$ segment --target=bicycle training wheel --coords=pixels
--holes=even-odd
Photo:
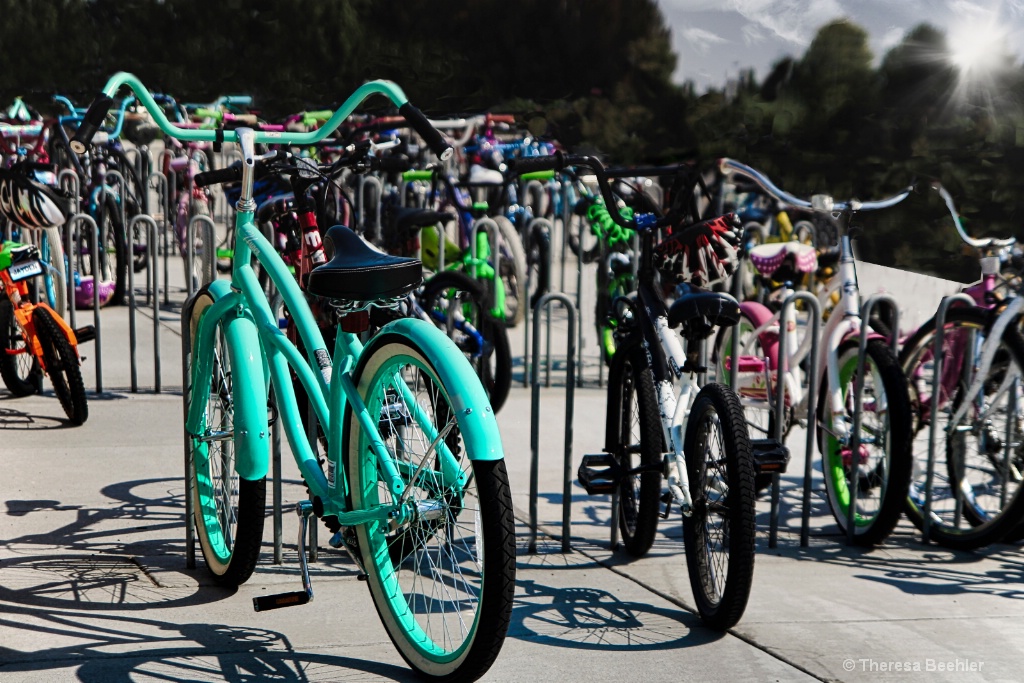
[[[875,545],[885,539],[896,526],[907,496],[912,463],[911,450],[911,409],[906,380],[890,347],[878,338],[867,341],[863,389],[859,455],[856,459],[857,485],[854,514],[854,543],[866,546]],[[855,460],[849,446],[845,446],[834,436],[836,419],[829,407],[827,383],[823,383],[819,396],[819,445],[822,455],[822,467],[829,506],[842,532],[847,533],[848,515],[852,498],[847,478]],[[844,402],[843,418],[852,432],[858,349],[858,340],[850,340],[841,345],[838,351],[839,382]]]
[[[434,680],[473,681],[491,666],[505,637],[511,614],[515,575],[515,541],[510,492],[504,460],[471,460],[468,456],[473,449],[490,449],[490,444],[469,442],[459,424],[471,410],[485,410],[484,405],[456,410],[450,397],[456,392],[464,398],[476,392],[471,388],[442,386],[435,363],[465,362],[461,356],[451,359],[433,354],[405,334],[384,330],[362,352],[354,380],[379,433],[367,434],[348,403],[345,410],[346,448],[344,459],[354,510],[368,510],[396,504],[386,483],[389,479],[370,443],[379,436],[407,487],[406,515],[391,522],[375,521],[356,527],[359,547],[375,607],[389,635],[402,657],[417,671]]]
[[[238,586],[250,577],[258,560],[263,533],[266,492],[266,479],[251,480],[240,477],[235,470],[238,443],[234,435],[236,399],[252,395],[251,385],[258,381],[262,386],[262,378],[252,378],[246,371],[234,375],[233,370],[239,363],[239,344],[231,344],[228,336],[236,333],[222,324],[216,329],[211,381],[208,396],[196,397],[191,386],[186,392],[186,411],[193,400],[204,400],[206,404],[205,429],[202,435],[188,437],[191,452],[196,531],[207,567],[216,582],[228,586]],[[201,317],[215,299],[205,288],[192,299],[188,331],[190,337],[189,374],[195,358],[197,326]]]
[[[435,325],[444,331],[463,352],[477,371],[495,413],[503,406],[509,394],[512,382],[512,362],[511,347],[507,328],[489,314],[485,305],[485,293],[482,284],[461,272],[446,271],[433,276],[425,284],[420,297],[420,304]]]
[[[664,449],[664,444],[652,372],[639,358],[644,354],[637,343],[626,347],[620,347],[611,364],[608,381],[609,405],[615,413],[608,415],[618,430],[617,448],[614,455],[621,472],[618,489],[618,524],[625,550],[631,555],[639,557],[647,553],[653,544],[657,531],[662,483],[661,467]]]
[[[88,406],[77,352],[68,339],[64,331],[47,308],[41,306],[35,308],[32,313],[32,322],[42,350],[42,362],[59,401],[70,422],[76,425],[82,425],[88,418]]]
[[[1024,423],[1024,399],[1020,380],[1024,358],[1024,338],[1012,327],[1003,334],[979,395],[975,397],[952,433],[949,420],[964,402],[993,313],[984,309],[955,307],[947,312],[943,341],[943,377],[939,384],[936,443],[930,515],[930,538],[945,547],[968,550],[978,548],[1003,539],[1019,540],[1020,534],[1015,531],[1024,515],[1024,497],[1018,496],[1024,470]],[[934,372],[935,319],[930,320],[920,327],[904,346],[899,358],[910,385],[912,404],[915,410],[914,465],[906,511],[909,519],[919,528],[923,528]]]
[[[14,396],[21,397],[35,394],[39,386],[39,376],[42,372],[34,356],[28,348],[22,331],[15,317],[12,302],[5,296],[0,296],[0,374],[6,387]]]
[[[690,581],[698,611],[705,625],[717,629],[727,629],[736,624],[743,615],[752,585],[755,551],[755,505],[753,453],[739,400],[728,387],[717,383],[709,383],[700,390],[689,414],[684,441],[684,449],[693,507],[691,516],[683,516],[684,545]]]

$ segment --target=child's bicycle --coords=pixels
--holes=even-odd
[[[882,542],[895,528],[907,497],[911,468],[911,408],[906,379],[892,349],[880,334],[867,331],[864,365],[860,432],[855,434],[854,392],[862,330],[861,305],[849,227],[854,213],[889,208],[910,196],[909,188],[889,198],[868,202],[839,202],[820,194],[808,202],[779,189],[762,172],[728,158],[719,162],[722,173],[741,175],[757,185],[762,191],[788,205],[809,208],[839,216],[841,254],[838,275],[818,297],[824,303],[836,290],[840,297],[821,334],[817,406],[808,406],[809,396],[801,363],[812,346],[806,332],[800,340],[794,306],[776,312],[756,301],[743,301],[739,324],[718,334],[713,359],[719,381],[728,382],[735,367],[737,385],[752,431],[770,436],[777,433],[775,399],[777,382],[784,382],[785,398],[781,430],[783,437],[809,408],[817,410],[817,434],[828,504],[840,528],[858,544],[869,546]],[[794,280],[803,272],[814,269],[815,253],[811,246],[790,242],[767,246],[771,253],[752,253],[762,272],[776,280]],[[786,355],[779,358],[779,335],[786,335]],[[782,286],[782,293],[792,293],[791,284]],[[787,268],[789,276],[777,273]]]
[[[641,212],[629,221],[616,211],[610,214],[618,225],[640,232],[640,248],[636,295],[620,326],[621,339],[609,368],[605,453],[584,456],[577,475],[589,494],[618,493],[617,516],[626,551],[635,556],[646,554],[655,539],[661,502],[665,502],[664,518],[673,504],[682,512],[686,563],[697,608],[705,625],[723,630],[736,624],[743,615],[751,587],[755,552],[755,456],[737,396],[726,385],[700,382],[705,371],[700,358],[702,343],[721,324],[733,324],[739,317],[739,306],[732,296],[682,284],[678,298],[668,306],[662,294],[658,277],[702,285],[730,272],[738,238],[726,216],[683,228],[680,222],[697,216],[692,201],[696,172],[691,165],[680,164],[662,168],[658,173],[673,179],[674,200],[664,216]],[[616,206],[609,179],[636,176],[635,169],[605,169],[595,157],[557,154],[516,160],[515,169],[525,171],[582,167],[594,172],[607,205]],[[672,228],[671,236],[654,246],[658,228]],[[662,497],[661,476],[665,475],[668,491]]]
[[[273,247],[254,224],[253,182],[265,160],[278,159],[287,152],[255,153],[256,144],[315,145],[334,130],[367,97],[384,94],[443,161],[453,151],[393,82],[373,81],[360,86],[318,131],[189,130],[170,124],[139,79],[122,72],[109,80],[73,141],[81,149],[121,87],[129,85],[167,135],[189,142],[238,142],[243,157],[231,280],[217,280],[200,289],[183,307],[185,433],[192,480],[186,495],[187,515],[192,509],[206,565],[217,582],[234,587],[250,578],[261,552],[270,443],[268,412],[280,420],[311,498],[298,504],[303,591],[254,598],[256,611],[305,604],[313,598],[303,538],[310,515],[338,524],[330,545],[350,553],[368,587],[384,626],[403,658],[419,673],[434,680],[471,681],[484,674],[499,654],[511,617],[515,575],[515,541],[511,497],[496,420],[479,381],[462,352],[430,322],[406,318],[387,324],[363,343],[348,320],[338,328],[333,355],[328,352],[305,295],[319,296],[342,320],[403,297],[423,279],[420,261],[375,252],[344,226],[331,227],[325,238],[334,245],[333,259],[311,271],[304,293]],[[311,402],[328,444],[325,470],[314,455],[298,412],[289,369],[294,370]],[[255,258],[271,277],[293,319],[306,351],[303,356],[281,329],[250,263]],[[234,169],[221,169],[206,177],[214,182],[234,179]]]
[[[30,395],[40,390],[42,373],[48,375],[55,392],[70,422],[75,425],[82,425],[89,415],[78,351],[78,343],[92,337],[93,328],[83,328],[76,333],[50,305],[44,302],[33,303],[30,291],[30,280],[45,274],[47,268],[36,246],[7,241],[0,247],[0,279],[6,296],[0,300],[0,376],[9,390],[16,396]],[[0,169],[0,214],[23,228],[36,229],[55,228],[64,222],[67,211],[67,199],[53,188],[38,181],[31,174],[37,168],[50,166],[23,162],[6,169]]]

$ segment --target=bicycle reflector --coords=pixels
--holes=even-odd
[[[0,213],[9,220],[21,226],[29,228],[45,228],[58,227],[66,222],[69,211],[69,197],[61,191],[37,179],[36,173],[18,163],[10,168],[0,170]]]

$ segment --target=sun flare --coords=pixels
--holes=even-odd
[[[992,23],[968,23],[960,26],[952,31],[949,38],[952,62],[964,76],[979,75],[990,71],[998,65],[1005,50],[1006,30]]]

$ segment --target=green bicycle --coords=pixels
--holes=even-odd
[[[253,180],[262,162],[291,158],[286,151],[255,155],[255,144],[314,145],[328,135],[366,98],[378,94],[388,97],[441,160],[450,156],[451,148],[393,82],[373,81],[359,87],[320,129],[306,133],[182,129],[169,122],[139,79],[123,72],[110,78],[72,142],[83,149],[122,85],[131,88],[165,134],[185,141],[238,142],[245,163],[205,174],[202,183],[241,180],[231,279],[211,282],[187,301],[182,313],[186,383],[184,394],[186,444],[191,463],[195,526],[206,564],[216,581],[233,587],[249,579],[255,567],[261,547],[270,445],[268,413],[281,422],[311,497],[299,504],[302,591],[253,599],[257,611],[305,603],[313,598],[302,539],[310,516],[319,517],[336,531],[330,545],[347,551],[362,571],[380,618],[400,654],[417,673],[431,680],[475,680],[490,668],[502,644],[510,621],[515,577],[515,545],[511,498],[497,423],[480,382],[462,352],[440,331],[426,321],[404,318],[385,325],[364,344],[349,330],[368,308],[400,299],[422,280],[420,261],[370,251],[348,228],[336,226],[326,233],[334,248],[334,258],[311,273],[306,290],[334,309],[340,320],[333,356],[329,354],[303,291],[254,222]],[[302,427],[288,368],[294,371],[311,401],[327,440],[326,472],[314,455]],[[304,358],[280,328],[251,266],[254,257],[279,290],[308,352]]]

